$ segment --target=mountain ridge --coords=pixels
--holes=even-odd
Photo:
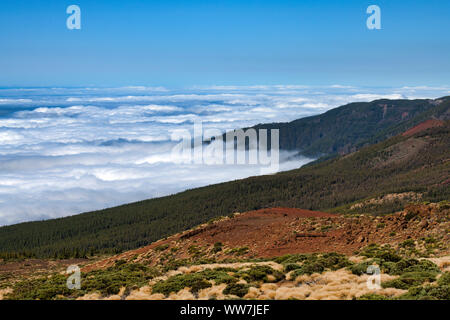
[[[290,122],[259,124],[251,128],[260,129],[280,129],[280,148],[286,150],[297,150],[301,155],[316,157],[333,154],[353,152],[365,145],[375,143],[398,134],[428,118],[435,117],[445,120],[450,118],[449,106],[450,102],[450,95],[436,99],[396,100],[381,99],[370,102],[357,102],[344,105],[330,110],[322,114],[298,119]]]
[[[143,246],[163,237],[189,228],[219,216],[224,216],[236,211],[249,211],[271,206],[296,207],[315,210],[332,210],[336,208],[347,210],[352,202],[386,193],[411,191],[424,193],[424,199],[448,199],[448,192],[442,183],[448,182],[449,170],[448,165],[449,125],[447,120],[444,127],[431,128],[424,132],[419,132],[410,137],[396,136],[377,144],[363,147],[360,151],[306,166],[302,168],[269,176],[253,177],[190,190],[169,196],[141,201],[112,208],[52,220],[24,223],[0,228],[0,257],[30,256],[47,257],[75,257],[98,253],[115,253]],[[444,103],[440,103],[441,114],[448,114],[449,99],[445,98]],[[402,151],[414,155],[407,163],[401,161]],[[388,211],[398,210],[400,205],[394,205]],[[428,118],[433,108],[426,110]],[[370,212],[378,213],[376,208]]]

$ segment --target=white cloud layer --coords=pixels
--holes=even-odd
[[[260,173],[259,166],[217,166],[193,164],[183,164],[170,152],[176,142],[171,141],[171,133],[185,128],[192,131],[194,121],[202,120],[204,129],[216,128],[222,131],[254,125],[260,123],[289,121],[303,117],[318,114],[343,104],[358,101],[368,101],[380,98],[396,99],[407,98],[435,98],[448,94],[449,87],[360,88],[340,85],[316,87],[291,85],[293,86],[226,86],[200,87],[183,90],[171,90],[160,87],[80,88],[71,89],[59,88],[0,88],[0,226],[24,221],[58,217],[169,194],[195,187],[256,175]],[[289,159],[290,154],[283,152],[281,170],[297,168],[311,159]]]

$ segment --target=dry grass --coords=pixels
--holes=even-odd
[[[407,292],[404,290],[389,288],[373,290],[367,288],[367,284],[368,275],[357,276],[344,269],[326,272],[322,274],[302,275],[291,281],[284,281],[277,283],[262,283],[259,288],[254,287],[250,287],[249,291],[244,297],[244,299],[266,300],[285,300],[289,299],[310,300],[346,300],[355,298],[368,293],[374,293],[391,297],[397,296]],[[131,300],[204,300],[213,298],[220,300],[230,298],[222,293],[227,284],[219,284],[199,291],[197,295],[192,294],[189,288],[184,288],[177,293],[173,293],[166,297],[162,294],[153,294],[150,286],[145,286],[131,292],[128,296],[124,297],[122,292],[117,295],[102,299],[115,300],[124,299]],[[209,268],[213,268],[212,265],[202,265],[179,270],[176,272],[196,272]],[[101,299],[100,295],[96,294],[90,294],[82,297],[82,300]],[[225,266],[244,267],[252,264],[245,263],[241,264],[220,264],[220,266]],[[385,274],[381,274],[381,281],[386,281],[396,278]],[[168,275],[159,278],[167,279]],[[239,283],[246,283],[243,279]]]
[[[433,258],[427,258],[427,260],[429,260],[436,264],[443,272],[449,271],[450,273],[450,256],[443,256],[445,257]]]
[[[6,288],[4,289],[0,289],[0,300],[3,300],[3,297],[8,294],[12,292],[12,289],[10,288]]]

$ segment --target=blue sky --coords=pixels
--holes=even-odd
[[[0,86],[102,86],[147,85],[181,86],[202,85],[291,84],[335,84],[369,86],[448,85],[450,77],[450,18],[450,2],[446,0],[411,1],[331,1],[194,1],[148,1],[78,0],[64,1],[2,0],[0,6]],[[82,30],[68,30],[66,26],[66,7],[72,4],[80,5],[82,14]],[[367,30],[366,25],[366,8],[373,3],[380,6],[382,14],[382,30]]]

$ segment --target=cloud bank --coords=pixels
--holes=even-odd
[[[192,130],[194,121],[202,120],[204,129],[215,128],[225,131],[262,123],[288,121],[321,113],[343,104],[358,101],[368,101],[380,98],[398,99],[405,98],[434,98],[449,94],[450,88],[446,87],[361,88],[339,85],[317,87],[293,86],[224,86],[200,87],[178,90],[159,87],[86,88],[0,88],[0,226],[19,222],[59,217],[178,192],[190,188],[257,175],[261,172],[259,166],[218,166],[182,163],[171,152],[176,141],[171,140],[172,132],[183,129]],[[312,159],[292,158],[290,153],[282,152],[281,170],[298,168]]]

